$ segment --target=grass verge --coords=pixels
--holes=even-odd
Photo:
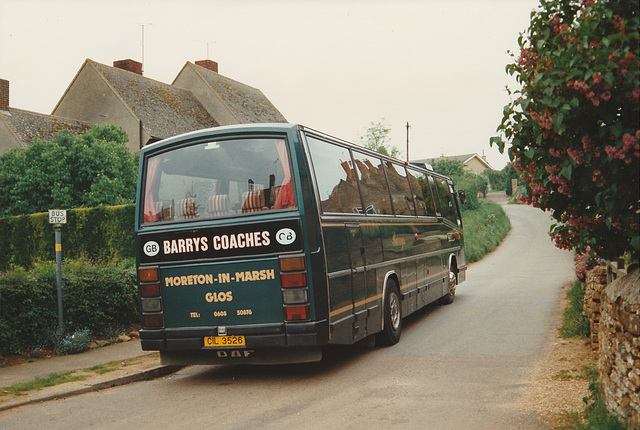
[[[15,384],[11,386],[0,389],[0,396],[8,395],[10,394],[18,396],[26,394],[28,392],[69,382],[80,381],[84,380],[89,376],[85,375],[75,375],[72,371],[59,374],[54,373],[45,378],[41,378],[37,377],[30,381],[22,383]]]
[[[491,201],[485,200],[481,200],[476,210],[463,210],[462,215],[465,234],[465,250],[467,263],[477,262],[483,257],[497,247],[507,234],[511,227],[509,219],[501,206]]]
[[[560,335],[564,338],[576,337],[585,338],[590,335],[590,329],[589,320],[583,315],[584,291],[583,284],[576,279],[567,293],[568,304],[563,313],[563,318],[562,325],[560,328]]]

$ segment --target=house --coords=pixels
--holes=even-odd
[[[465,169],[475,174],[482,174],[487,169],[495,170],[488,162],[484,154],[481,156],[476,153],[468,154],[450,156],[445,156],[443,155],[437,158],[430,158],[411,161],[412,164],[421,165],[433,165],[438,162],[444,160],[457,160],[463,163]]]
[[[229,79],[217,73],[218,65],[209,59],[186,64],[171,85],[142,76],[142,64],[131,59],[115,61],[113,67],[87,59],[82,66],[53,110],[52,115],[73,118],[95,124],[112,123],[120,126],[127,132],[129,139],[128,146],[130,150],[135,151],[152,142],[186,132],[221,125],[252,122],[286,122],[286,120],[259,90]]]
[[[13,148],[24,148],[31,144],[36,137],[47,142],[55,139],[60,131],[67,130],[73,134],[81,134],[91,129],[93,125],[87,122],[27,111],[10,107],[9,101],[9,80],[0,79],[0,154],[4,153]]]
[[[195,64],[187,62],[175,79],[172,85],[191,92],[216,121],[221,125],[252,123],[287,122],[287,120],[264,95],[260,90],[228,78],[218,73],[218,64],[210,60],[195,61]]]

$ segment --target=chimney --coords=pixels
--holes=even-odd
[[[135,73],[139,75],[143,75],[142,63],[136,61],[131,59],[126,59],[124,60],[118,60],[113,62],[113,67],[129,71]]]
[[[200,66],[218,73],[218,63],[214,61],[210,60],[206,59],[208,60],[200,60],[195,62],[196,65]]]
[[[0,111],[8,111],[9,109],[9,81],[4,79],[0,79]]]

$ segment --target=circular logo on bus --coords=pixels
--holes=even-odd
[[[284,245],[288,245],[294,242],[296,238],[296,234],[295,231],[289,228],[281,228],[276,234],[276,240],[279,244]]]
[[[148,241],[150,242],[146,242],[143,248],[144,253],[148,256],[151,257],[155,256],[159,253],[160,249],[160,247],[158,243],[154,241]]]

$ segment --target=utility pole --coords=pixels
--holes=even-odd
[[[409,156],[409,133],[410,125],[408,121],[406,124],[406,158],[407,160],[405,161],[409,162],[410,157]]]

